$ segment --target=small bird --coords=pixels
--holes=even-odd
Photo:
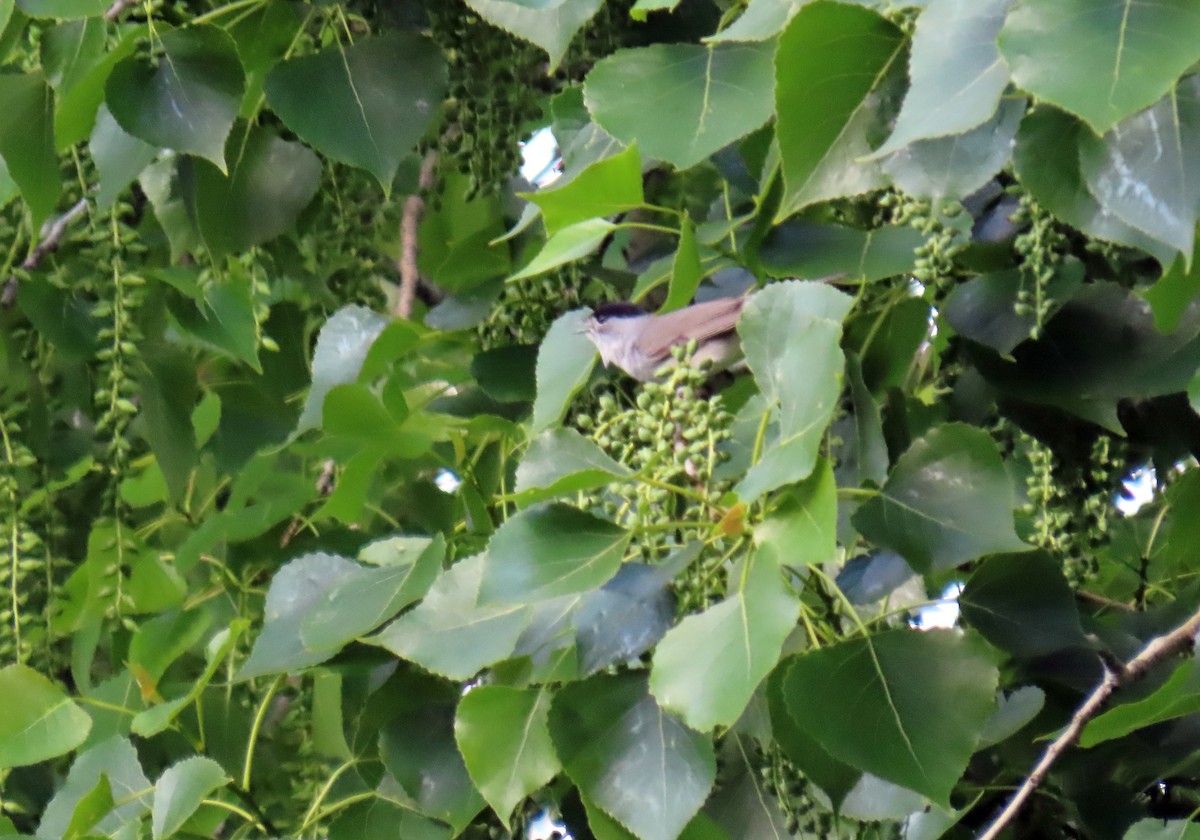
[[[599,305],[585,321],[583,331],[598,350],[604,364],[617,366],[636,379],[644,382],[657,379],[660,368],[672,361],[671,348],[696,340],[697,348],[691,358],[693,363],[712,362],[714,369],[723,369],[741,357],[740,344],[735,328],[747,298],[739,296],[722,298],[692,305],[661,315],[650,314],[631,303],[608,303]]]

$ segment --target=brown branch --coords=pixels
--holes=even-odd
[[[422,164],[418,184],[418,191],[408,196],[405,201],[401,223],[401,253],[398,265],[400,276],[400,288],[393,314],[400,318],[410,318],[419,280],[418,260],[418,226],[425,205],[420,192],[429,190],[433,185],[437,157],[436,152],[430,151],[426,156]]]
[[[40,239],[21,264],[22,269],[28,271],[34,270],[45,256],[58,247],[69,225],[87,210],[88,203],[86,198],[81,198],[62,215],[43,224],[40,233]],[[9,307],[15,302],[18,289],[18,281],[16,276],[11,276],[6,282],[0,294],[0,306]]]
[[[1096,716],[1115,691],[1142,678],[1151,668],[1193,644],[1195,635],[1200,628],[1200,610],[1170,632],[1152,639],[1137,655],[1118,670],[1107,666],[1102,681],[1075,712],[1064,731],[1051,743],[1011,800],[986,830],[979,836],[978,840],[994,840],[1018,814],[1025,802],[1044,780],[1050,769],[1063,753],[1076,743],[1085,725]]]

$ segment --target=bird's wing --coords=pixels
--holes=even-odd
[[[693,305],[666,314],[653,316],[653,322],[636,343],[636,349],[647,358],[665,358],[673,346],[684,343],[693,338],[700,342],[733,330],[747,299],[739,296],[718,299]]]

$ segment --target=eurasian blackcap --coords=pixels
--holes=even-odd
[[[691,359],[694,364],[712,360],[714,369],[723,369],[740,357],[740,347],[735,328],[747,297],[728,297],[691,305],[662,315],[649,314],[631,303],[610,303],[599,305],[585,321],[583,331],[597,348],[604,364],[615,365],[639,381],[653,381],[659,369],[672,360],[671,348],[696,340],[697,347]]]

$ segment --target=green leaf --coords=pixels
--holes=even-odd
[[[937,804],[946,804],[994,708],[998,672],[986,647],[977,636],[956,631],[896,629],[865,638],[856,638],[798,656],[788,671],[783,688],[789,712],[798,725],[821,744],[834,758],[929,797]]]
[[[984,555],[1031,548],[1019,539],[1013,527],[1013,488],[993,439],[983,430],[956,423],[937,427],[913,443],[895,464],[881,493],[865,502],[853,515],[854,526],[870,541],[899,552],[919,573],[928,574],[951,568]]]
[[[1200,827],[1187,820],[1144,819],[1132,825],[1124,835],[1123,840],[1200,840]]]
[[[438,533],[420,553],[405,552],[400,562],[376,568],[361,568],[337,582],[318,605],[300,621],[300,637],[308,650],[321,651],[340,647],[374,629],[425,595],[440,572],[446,549],[444,538]]]
[[[559,422],[575,395],[587,380],[598,356],[596,349],[582,331],[584,322],[591,314],[588,309],[576,309],[559,316],[550,327],[539,349],[536,371],[537,393],[532,413],[531,434],[539,434]]]
[[[384,445],[397,433],[398,424],[377,395],[365,385],[358,383],[347,383],[334,386],[325,397],[322,414],[322,431],[328,436],[350,440],[361,445]]]
[[[840,808],[844,799],[855,787],[863,776],[862,772],[835,758],[811,735],[797,724],[788,709],[784,687],[791,664],[797,657],[784,660],[769,678],[766,690],[772,735],[786,757],[818,787],[826,794],[835,808]]]
[[[914,267],[914,250],[923,242],[923,234],[909,226],[887,226],[873,230],[863,230],[838,224],[820,224],[795,218],[773,228],[764,242],[759,254],[764,269],[771,277],[816,279],[844,274],[849,278],[867,282],[910,272]]]
[[[631,674],[616,676],[597,676],[561,689],[550,712],[550,732],[564,769],[583,794],[642,840],[674,840],[700,808],[715,781],[715,762],[711,739],[692,731],[658,706],[646,690],[645,680]]]
[[[999,36],[999,50],[1010,66],[1017,85],[1036,96],[1081,116],[1098,135],[1108,130],[1124,118],[1160,99],[1187,68],[1200,59],[1200,10],[1189,0],[1026,0],[1011,11]],[[1063,37],[1069,37],[1073,48],[1064,53]]]
[[[173,501],[180,502],[188,491],[190,475],[197,462],[198,452],[191,418],[198,396],[196,365],[187,353],[167,345],[161,345],[145,357],[146,372],[141,378],[142,417],[145,423],[145,435],[161,468]]]
[[[1165,721],[1200,712],[1200,670],[1194,657],[1176,668],[1167,681],[1156,690],[1144,698],[1108,709],[1087,723],[1080,736],[1079,745],[1085,749],[1113,739],[1122,737],[1141,728]]]
[[[385,628],[373,641],[400,656],[451,679],[468,679],[484,667],[505,658],[511,653],[530,616],[529,607],[515,605],[477,606],[486,556],[478,555],[458,562],[436,580],[423,602]]]
[[[897,28],[876,13],[863,8],[820,0],[801,7],[781,37],[776,55],[776,130],[784,180],[784,194],[775,218],[778,222],[814,202],[862,193],[886,184],[879,163],[864,159],[873,152],[868,139],[889,114],[892,105],[891,78],[899,72],[905,41]]]
[[[749,737],[735,730],[722,739],[720,756],[722,781],[706,804],[704,812],[726,831],[729,837],[741,840],[780,840],[793,836],[782,809],[772,795],[769,781],[762,776],[757,744]]]
[[[75,19],[98,16],[108,9],[111,4],[105,0],[16,0],[16,7],[31,17],[40,18]]]
[[[998,555],[987,559],[973,574],[959,598],[963,618],[993,645],[1021,657],[1038,657],[1067,648],[1089,648],[1080,623],[1073,593],[1057,562],[1043,551],[1020,554]]]
[[[67,753],[82,744],[91,727],[91,719],[56,685],[30,667],[20,664],[12,664],[0,670],[0,769],[30,765]]]
[[[1013,141],[1027,107],[1024,99],[1006,99],[991,118],[963,134],[915,141],[890,155],[883,161],[883,167],[895,184],[910,195],[937,200],[948,197],[955,199],[972,194],[986,183],[1007,164],[1012,153]]]
[[[572,617],[578,650],[580,671],[585,676],[619,662],[635,658],[656,645],[675,621],[676,600],[670,587],[675,577],[696,559],[703,547],[702,543],[692,543],[673,553],[667,560],[653,566],[628,562],[623,564],[614,577],[597,590],[584,594]]]
[[[754,544],[759,553],[769,557],[779,565],[802,569],[807,566],[823,567],[837,558],[837,488],[832,467],[827,460],[822,459],[809,477],[802,482],[780,493],[769,512],[753,532]]]
[[[671,163],[679,169],[687,169],[762,125],[772,114],[772,44],[686,44],[680,43],[621,50],[597,63],[587,76],[584,89],[585,103],[594,120],[610,134],[627,145],[636,142],[643,155]],[[652,87],[645,84],[647,78],[656,80]],[[631,89],[641,93],[631,97]]]
[[[849,297],[822,283],[786,282],[773,284],[752,296],[737,324],[747,362],[778,423],[779,437],[763,451],[761,460],[753,466],[734,489],[747,503],[771,490],[807,478],[816,463],[818,449],[840,394],[844,360],[840,347],[841,321],[852,304]]]
[[[1082,134],[1080,141],[1080,167],[1089,189],[1102,206],[1127,224],[1179,251],[1189,262],[1192,255],[1200,197],[1200,161],[1190,152],[1200,141],[1200,79],[1191,77],[1178,85],[1165,97],[1149,108],[1125,119],[1101,137]]]
[[[883,430],[880,409],[868,389],[863,376],[861,362],[854,353],[847,355],[847,377],[849,381],[854,421],[854,432],[849,453],[842,459],[842,463],[854,470],[858,487],[868,482],[880,487],[885,481],[889,466],[889,455]]]
[[[312,363],[312,386],[296,429],[296,435],[320,425],[325,397],[337,385],[355,382],[371,346],[388,324],[388,318],[358,305],[348,305],[339,310],[325,322],[318,335]]]
[[[231,781],[221,766],[210,758],[195,756],[179,762],[165,770],[155,784],[152,811],[152,837],[156,840],[175,835],[212,792]]]
[[[690,727],[705,733],[718,726],[730,727],[741,715],[757,687],[777,663],[784,640],[796,625],[800,607],[799,599],[786,586],[779,563],[760,553],[750,560],[739,592],[699,614],[686,617],[656,646],[650,677],[650,690],[661,706],[680,715]]]
[[[233,132],[226,146],[225,159],[229,161],[229,175],[202,161],[195,166],[194,210],[199,230],[212,258],[243,251],[266,242],[291,229],[302,211],[316,195],[321,180],[321,162],[311,150],[297,142],[284,140],[268,129],[249,125],[244,132]]]
[[[199,697],[228,657],[239,637],[248,627],[248,621],[238,618],[227,628],[214,635],[205,648],[205,669],[192,684],[186,695],[158,704],[138,713],[130,724],[131,732],[148,738],[163,731],[185,708]]]
[[[202,243],[183,196],[183,190],[178,170],[178,159],[173,152],[168,152],[142,170],[139,183],[148,198],[159,226],[163,229],[169,242],[172,260],[177,261],[189,254],[200,249]]]
[[[472,780],[505,825],[509,826],[509,815],[521,800],[550,781],[561,768],[547,729],[551,695],[542,689],[520,689],[497,685],[478,686],[466,694],[459,705],[455,721],[455,738]]]
[[[455,741],[454,724],[456,706],[462,693],[461,687],[419,672],[413,668],[401,668],[385,685],[388,721],[379,741],[379,755],[395,784],[384,783],[389,799],[400,802],[422,814],[450,824],[454,836],[458,835],[485,806],[485,801],[473,785]]]
[[[106,100],[110,111],[125,131],[152,145],[205,157],[225,172],[225,141],[234,122],[244,89],[244,75],[232,39],[218,26],[200,25],[164,32],[158,40],[162,53],[155,62],[146,56],[127,57],[114,67],[106,82]]]
[[[32,224],[35,229],[52,213],[61,191],[61,182],[54,142],[54,93],[40,73],[20,74],[0,73],[0,112],[6,116],[0,123],[0,152],[11,178],[18,186],[32,217]]]
[[[592,441],[570,428],[558,428],[545,431],[531,442],[517,469],[515,502],[522,506],[568,494],[603,486],[631,476],[630,470],[610,457]]]
[[[750,0],[743,13],[733,24],[707,39],[714,42],[731,41],[761,41],[774,37],[787,26],[793,16],[808,0]]]
[[[681,226],[678,245],[673,261],[671,278],[667,297],[658,312],[667,312],[684,307],[692,301],[704,273],[695,236],[695,225],[689,218],[685,218]]]
[[[996,39],[1013,0],[931,0],[917,19],[909,66],[910,84],[892,134],[875,155],[881,155],[896,151],[916,140],[962,134],[992,119],[1009,79],[1009,71],[996,46]]]
[[[1178,257],[1153,286],[1141,293],[1153,310],[1155,328],[1161,333],[1172,333],[1179,325],[1181,319],[1191,303],[1200,293],[1200,261],[1192,261],[1189,267],[1184,257]]]
[[[201,610],[189,610],[185,612],[173,611],[156,616],[140,624],[129,645],[128,661],[130,670],[136,673],[139,685],[152,687],[157,685],[169,666],[182,656],[203,637],[211,621],[211,615]]]
[[[114,803],[111,786],[106,775],[101,773],[95,787],[80,798],[73,811],[70,821],[63,836],[65,840],[94,836],[91,832],[99,821],[112,810]]]
[[[1002,694],[998,697],[997,708],[981,732],[979,745],[980,749],[1002,742],[1019,731],[1036,717],[1045,705],[1045,691],[1035,686],[1024,686],[1006,694]]]
[[[255,641],[250,654],[240,668],[236,678],[242,680],[267,674],[297,671],[323,661],[335,653],[335,649],[311,650],[304,645],[300,630],[303,620],[317,609],[335,587],[360,570],[358,565],[344,558],[326,553],[311,553],[299,556],[280,567],[273,577],[267,592],[263,627]]]
[[[555,503],[526,509],[507,519],[494,534],[488,547],[479,596],[480,605],[503,603],[525,604],[588,590],[603,584],[617,572],[630,538],[630,533],[615,523],[601,519],[571,506]]]
[[[550,236],[536,256],[523,268],[509,277],[505,282],[510,282],[538,275],[590,255],[617,227],[605,219],[590,219],[558,230]]]
[[[64,32],[72,35],[61,56],[61,79],[50,78],[51,83],[56,85],[56,99],[54,132],[58,150],[64,151],[88,138],[94,131],[99,108],[104,105],[106,83],[114,67],[134,53],[147,31],[141,26],[123,28],[119,41],[107,46],[108,28],[102,18],[91,18],[62,25]]]
[[[1034,109],[1021,123],[1014,152],[1014,168],[1022,183],[1042,206],[1064,221],[1090,236],[1143,249],[1157,258],[1165,265],[1170,265],[1176,257],[1174,251],[1126,223],[1098,202],[1089,190],[1081,171],[1079,156],[1080,143],[1091,133],[1079,120],[1053,108],[1042,106]]]
[[[316,54],[291,59],[276,66],[268,75],[265,87],[268,101],[285,125],[324,155],[369,171],[388,195],[400,161],[409,154],[430,123],[445,92],[447,70],[435,43],[413,32],[397,31],[360,39],[350,46],[339,45]]]
[[[96,199],[97,210],[109,208],[123,190],[131,184],[154,159],[159,150],[123,130],[105,105],[101,104],[96,116],[95,126],[88,143],[99,174],[99,188]]]
[[[142,817],[150,812],[151,804],[151,785],[141,768],[135,748],[126,737],[114,736],[99,743],[78,755],[72,764],[65,781],[43,811],[37,835],[44,838],[64,836],[81,801],[94,791],[102,775],[107,777],[114,802],[119,803],[92,827],[93,833],[104,837],[113,836],[119,831],[132,831],[135,837]]]
[[[328,829],[328,840],[393,840],[397,837],[402,837],[406,840],[451,840],[451,828],[444,823],[427,818],[415,812],[409,807],[401,807],[386,799],[377,796],[353,804],[338,813]]]
[[[1031,337],[1038,325],[1038,314],[1017,308],[1029,279],[1021,269],[1014,268],[980,275],[955,286],[941,308],[941,315],[963,337],[991,348],[1007,357],[1023,342]],[[1042,316],[1043,322],[1060,308],[1056,302],[1069,300],[1080,287],[1084,279],[1084,266],[1075,260],[1065,260],[1057,266],[1048,280],[1044,281],[1041,293],[1049,305]]]
[[[542,48],[548,53],[550,73],[556,70],[574,36],[602,7],[604,0],[553,0],[543,3],[528,2],[524,0],[466,0],[467,5],[490,23]]]
[[[561,186],[521,195],[536,204],[541,210],[547,232],[552,234],[563,228],[590,219],[610,216],[639,206],[645,203],[642,182],[642,162],[635,144],[611,157],[593,163]]]

